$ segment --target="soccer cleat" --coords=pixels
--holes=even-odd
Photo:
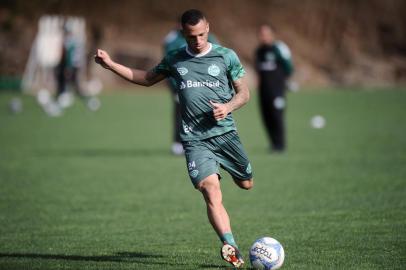
[[[241,268],[244,263],[244,262],[240,253],[238,250],[238,249],[233,246],[225,243],[221,249],[221,255],[223,259],[227,262],[231,264],[236,268]]]

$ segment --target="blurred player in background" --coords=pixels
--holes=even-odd
[[[93,111],[97,110],[100,106],[100,101],[95,97],[91,97],[86,95],[81,87],[80,79],[80,72],[85,64],[84,46],[75,36],[69,24],[65,24],[63,30],[63,36],[61,58],[55,70],[57,85],[56,99],[59,105],[62,109],[68,107],[73,103],[73,99],[68,88],[70,87],[81,99],[85,101],[88,108]]]
[[[173,142],[171,150],[174,155],[183,155],[184,151],[180,136],[180,133],[182,128],[181,107],[180,109],[179,98],[177,92],[178,87],[175,80],[170,77],[167,80],[168,87],[171,91],[173,99]],[[164,50],[164,55],[167,55],[171,52],[186,46],[187,44],[185,39],[182,33],[180,22],[178,22],[177,27],[168,33],[164,40],[163,48]],[[217,40],[213,34],[209,33],[208,40],[210,42],[213,44],[218,44]]]
[[[260,44],[256,51],[255,60],[256,58],[256,68],[259,78],[259,99],[262,118],[270,141],[271,149],[276,152],[283,152],[286,147],[286,138],[284,118],[284,112],[286,105],[285,91],[287,79],[293,72],[293,65],[289,48],[281,41],[275,40],[273,31],[269,25],[262,25],[259,29],[258,36]]]
[[[220,174],[219,167],[224,168],[233,178],[235,183],[242,189],[252,189],[253,181],[250,163],[239,139],[231,112],[243,106],[249,99],[249,90],[243,78],[245,72],[237,56],[233,50],[208,42],[209,24],[201,11],[192,9],[185,12],[181,17],[182,31],[187,43],[186,47],[178,49],[166,55],[156,67],[149,71],[131,69],[113,61],[105,51],[99,49],[95,58],[96,62],[127,80],[140,85],[150,86],[168,77],[172,78],[176,83],[181,108],[182,122],[181,138],[184,149],[190,179],[194,185],[202,194],[206,203],[209,220],[222,242],[221,255],[224,260],[230,263],[235,267],[240,267],[244,262],[241,256],[231,230],[230,220],[222,201],[222,192],[220,186]],[[191,250],[199,250],[197,247]]]

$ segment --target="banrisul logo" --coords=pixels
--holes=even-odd
[[[215,81],[207,81],[209,80],[203,81],[197,81],[187,80],[185,86],[186,84],[186,88],[199,88],[203,87],[216,88],[220,87],[220,82],[219,80]],[[181,85],[180,89],[184,89],[184,82],[182,82]]]
[[[213,64],[209,66],[208,70],[208,74],[214,76],[218,76],[220,73],[220,69],[217,65]]]
[[[178,68],[177,69],[178,73],[182,76],[188,73],[188,69],[184,67],[180,67]]]

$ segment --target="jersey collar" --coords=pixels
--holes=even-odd
[[[190,56],[197,57],[201,57],[206,55],[210,52],[212,48],[212,44],[209,42],[208,41],[209,45],[209,48],[205,51],[198,54],[195,54],[189,50],[188,46],[186,46],[186,51]]]

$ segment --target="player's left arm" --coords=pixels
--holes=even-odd
[[[232,82],[234,89],[236,93],[233,97],[229,102],[223,104],[219,103],[216,103],[211,101],[211,105],[213,106],[213,112],[214,118],[218,121],[222,120],[223,119],[231,112],[240,108],[246,104],[249,100],[250,98],[250,94],[249,89],[244,79],[240,78]]]

